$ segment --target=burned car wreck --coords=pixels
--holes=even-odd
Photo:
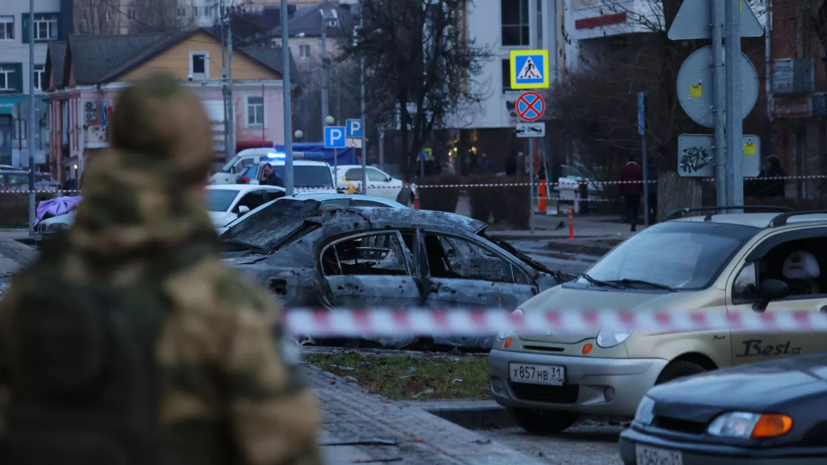
[[[492,240],[483,233],[487,224],[459,215],[434,211],[381,208],[325,207],[313,200],[292,200],[284,199],[260,210],[220,236],[225,249],[225,261],[245,275],[261,283],[286,307],[364,308],[368,307],[419,308],[484,307],[513,308],[542,291],[575,277],[554,272],[516,250],[505,242]],[[434,343],[466,347],[490,348],[494,335],[482,335],[476,338],[460,337],[434,338]],[[383,345],[400,347],[414,342],[416,338],[374,338],[366,335],[365,339],[376,341]]]

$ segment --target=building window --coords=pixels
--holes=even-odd
[[[300,45],[299,48],[299,54],[300,58],[308,58],[310,54],[310,46],[308,45]]]
[[[112,19],[112,15],[111,11],[107,10],[105,13],[105,20],[107,21],[111,21]]]
[[[41,91],[44,89],[45,81],[45,65],[35,65],[34,70],[35,90]]]
[[[190,52],[190,76],[193,78],[198,78],[205,79],[209,78],[209,65],[208,67],[209,55],[207,52]]]
[[[34,14],[34,24],[35,28],[34,32],[35,40],[56,40],[58,36],[58,14],[49,13],[47,14]]]
[[[529,25],[529,0],[501,0],[501,8],[502,28],[501,33],[503,46],[528,46],[530,34]]]
[[[502,59],[502,92],[504,93],[512,90],[510,86],[511,86],[510,63],[510,59]]]
[[[0,40],[14,40],[14,16],[0,16]]]
[[[127,10],[127,15],[128,19],[133,20],[137,20],[136,11],[134,8],[131,8]]]
[[[0,65],[0,91],[16,91],[19,77],[17,74],[18,72],[18,66],[6,64],[4,65]]]
[[[252,97],[247,97],[247,119],[248,125],[263,125],[264,115],[264,106],[262,97],[254,97],[250,96]]]

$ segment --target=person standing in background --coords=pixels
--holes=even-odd
[[[516,154],[513,150],[507,158],[505,164],[505,170],[506,176],[511,177],[516,176],[517,172],[517,167],[518,163]]]
[[[643,191],[643,173],[641,168],[635,161],[635,157],[631,157],[621,171],[620,195],[623,196],[627,219],[630,223],[632,232],[636,231],[639,205]]]

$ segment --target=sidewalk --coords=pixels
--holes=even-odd
[[[472,465],[539,465],[543,463],[450,422],[408,403],[389,401],[314,366],[306,365],[304,372],[323,412],[320,439],[327,465],[340,465],[356,463],[376,463],[389,462],[404,465]]]

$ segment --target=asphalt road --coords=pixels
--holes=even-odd
[[[526,432],[518,427],[494,430],[478,431],[478,433],[504,445],[549,464],[558,465],[622,465],[618,450],[618,438],[624,427],[617,425],[611,425],[590,420],[585,420],[559,435],[537,435]]]

